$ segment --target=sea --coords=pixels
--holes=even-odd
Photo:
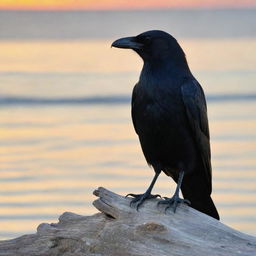
[[[138,79],[142,65],[140,58],[130,50],[111,48],[111,42],[120,37],[136,35],[147,30],[160,29],[171,33],[178,41],[184,50],[191,70],[204,89],[207,99],[211,141],[213,176],[213,190],[212,197],[218,209],[222,222],[231,227],[245,233],[256,235],[256,21],[256,9],[178,9],[172,10],[111,11],[0,11],[0,239],[10,239],[24,234],[35,233],[38,225],[43,222],[56,223],[62,213],[68,211],[83,215],[90,215],[97,212],[92,203],[95,198],[92,193],[97,187],[102,186],[122,195],[145,192],[155,172],[146,163],[131,121],[130,106],[131,92]],[[161,174],[153,192],[170,197],[174,192],[175,184],[170,177]]]

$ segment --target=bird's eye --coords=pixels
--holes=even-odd
[[[151,37],[150,36],[146,36],[145,38],[144,36],[144,42],[147,43],[151,41]]]
[[[151,36],[149,36],[139,35],[136,39],[136,41],[144,45],[148,45],[151,41]]]

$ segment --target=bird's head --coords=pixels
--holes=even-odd
[[[176,60],[178,61],[185,60],[185,55],[182,49],[179,45],[175,38],[169,34],[163,31],[157,30],[151,30],[138,35],[133,37],[129,37],[121,38],[117,40],[112,43],[112,47],[128,49],[132,49],[140,55],[145,62],[150,61],[159,61],[168,59],[169,60]]]

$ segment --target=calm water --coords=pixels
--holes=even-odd
[[[85,215],[96,212],[91,203],[95,199],[91,192],[100,185],[119,193],[144,192],[154,173],[146,164],[131,122],[129,102],[132,88],[137,80],[142,63],[135,53],[110,48],[111,41],[116,38],[92,39],[64,40],[31,39],[28,35],[21,39],[6,38],[0,42],[0,141],[1,168],[0,173],[0,239],[10,238],[27,233],[33,233],[40,222],[56,222],[57,217],[66,210]],[[210,37],[195,36],[179,40],[186,53],[191,69],[204,88],[207,94],[211,135],[213,174],[213,196],[223,222],[241,231],[256,235],[256,73],[256,39],[253,32],[251,36],[241,35],[237,38]],[[155,188],[155,192],[170,197],[175,189],[174,181],[162,174]],[[109,23],[115,23],[115,18],[109,18]],[[140,26],[143,32],[143,26],[140,20]],[[30,20],[36,18],[28,15]]]

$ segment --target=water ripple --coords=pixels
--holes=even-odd
[[[4,106],[7,105],[106,105],[127,104],[131,102],[131,97],[127,95],[107,95],[105,96],[90,96],[86,97],[66,98],[44,98],[30,97],[8,96],[4,96],[0,97],[0,105]],[[216,94],[214,95],[208,95],[206,100],[210,103],[213,102],[248,101],[256,101],[256,94],[228,94],[224,95]]]

